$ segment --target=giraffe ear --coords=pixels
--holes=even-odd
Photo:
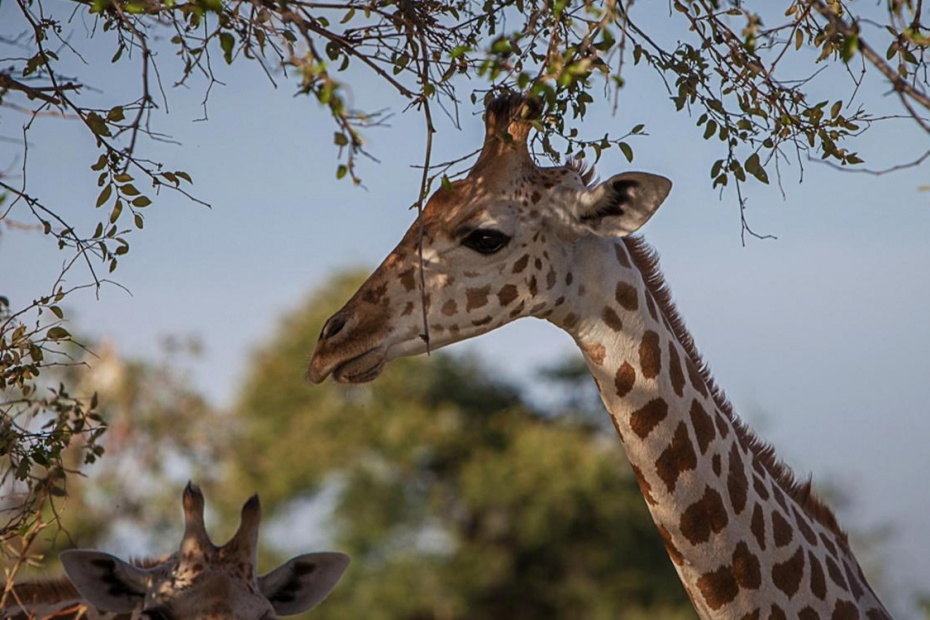
[[[258,579],[260,590],[272,605],[276,613],[281,616],[293,615],[307,611],[322,602],[336,585],[348,566],[350,559],[348,555],[336,552],[303,554],[294,558]]]
[[[616,175],[583,193],[576,209],[576,217],[583,226],[598,235],[623,237],[635,232],[647,222],[663,202],[671,189],[672,183],[664,177],[640,172],[632,172]]]
[[[147,587],[146,580],[146,571],[103,552],[84,550],[68,550],[60,553],[59,557],[69,579],[80,594],[88,603],[102,611],[127,613],[139,608],[143,604]]]

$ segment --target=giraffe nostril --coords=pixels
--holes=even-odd
[[[331,317],[324,325],[321,334],[321,338],[325,340],[329,339],[341,332],[345,325],[346,321],[340,317]]]

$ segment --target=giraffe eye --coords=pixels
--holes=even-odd
[[[462,241],[463,245],[480,253],[486,255],[490,255],[499,251],[507,245],[511,238],[507,235],[499,231],[491,229],[477,229],[468,234]]]

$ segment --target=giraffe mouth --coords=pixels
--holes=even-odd
[[[383,350],[379,346],[336,366],[332,371],[333,378],[336,382],[344,384],[353,384],[369,382],[378,377],[383,370],[386,360]]]

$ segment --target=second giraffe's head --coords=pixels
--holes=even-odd
[[[517,95],[506,95],[490,101],[485,114],[486,135],[482,151],[467,177],[435,191],[425,206],[421,222],[415,222],[395,248],[344,307],[326,321],[309,366],[308,378],[320,383],[331,373],[338,382],[355,383],[374,380],[389,360],[421,353],[436,348],[482,334],[522,316],[554,319],[571,319],[566,301],[579,290],[574,268],[584,238],[619,238],[635,232],[653,215],[670,191],[671,182],[663,177],[637,172],[619,174],[599,183],[590,184],[590,176],[577,166],[537,167],[527,147],[529,133],[540,112],[539,104]],[[422,240],[422,291],[420,264],[421,236]],[[429,330],[424,330],[424,309]]]

